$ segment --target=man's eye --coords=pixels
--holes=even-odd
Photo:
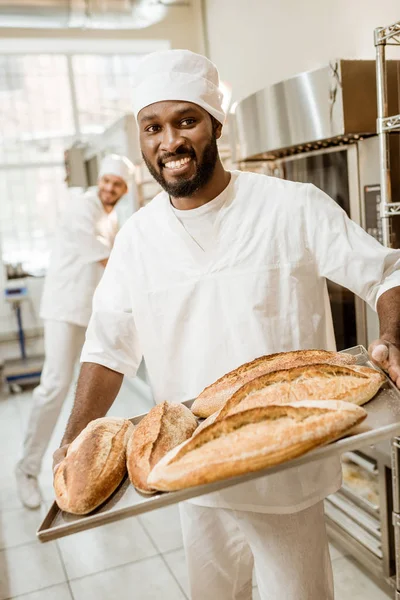
[[[185,126],[189,126],[194,124],[197,121],[193,118],[187,118],[181,121],[181,125]]]
[[[158,131],[160,129],[158,125],[150,125],[152,126],[148,126],[145,131],[150,133],[154,133]]]

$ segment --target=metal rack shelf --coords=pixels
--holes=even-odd
[[[380,27],[375,29],[375,45],[381,44],[390,45],[400,45],[400,21],[386,27]]]
[[[380,125],[380,132],[378,129],[378,133],[383,132],[381,133],[387,132],[400,131],[400,114],[395,116],[379,119],[381,120],[377,123]]]
[[[400,132],[400,114],[389,116],[388,109],[387,76],[386,55],[385,50],[387,45],[395,45],[400,46],[400,21],[386,27],[380,27],[375,29],[374,36],[376,51],[377,100],[377,131],[379,139],[380,154],[381,190],[381,198],[380,211],[382,222],[383,244],[389,247],[391,246],[391,217],[400,215],[400,203],[392,202],[392,195],[390,173],[389,134],[395,132]]]

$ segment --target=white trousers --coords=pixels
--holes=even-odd
[[[289,514],[273,514],[257,513],[199,506],[187,502],[180,504],[181,522],[190,583],[191,600],[205,600],[209,598],[221,600],[252,600],[252,571],[254,565],[261,600],[334,600],[333,578],[322,502],[300,512]]]
[[[74,368],[84,343],[86,328],[62,321],[45,320],[44,327],[45,360],[39,385],[33,392],[33,407],[25,436],[23,456],[20,466],[27,474],[37,476],[40,471],[43,458],[71,384],[74,372]]]

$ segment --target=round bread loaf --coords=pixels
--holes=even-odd
[[[102,504],[112,494],[122,481],[126,473],[126,448],[128,440],[134,428],[128,419],[106,417],[93,420],[87,426],[69,446],[64,460],[58,465],[54,478],[54,486],[57,505],[64,511],[75,514],[86,514],[92,511]]]

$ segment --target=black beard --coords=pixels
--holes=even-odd
[[[214,133],[208,145],[204,148],[202,161],[197,165],[196,174],[186,180],[184,175],[174,183],[168,183],[162,175],[163,165],[161,161],[158,163],[159,171],[148,161],[142,152],[142,156],[151,175],[171,197],[184,198],[190,197],[207,184],[210,180],[214,172],[218,157],[217,141]],[[193,149],[188,150],[182,145],[171,157],[176,157],[180,154],[184,154],[189,155],[192,159],[196,157]]]

